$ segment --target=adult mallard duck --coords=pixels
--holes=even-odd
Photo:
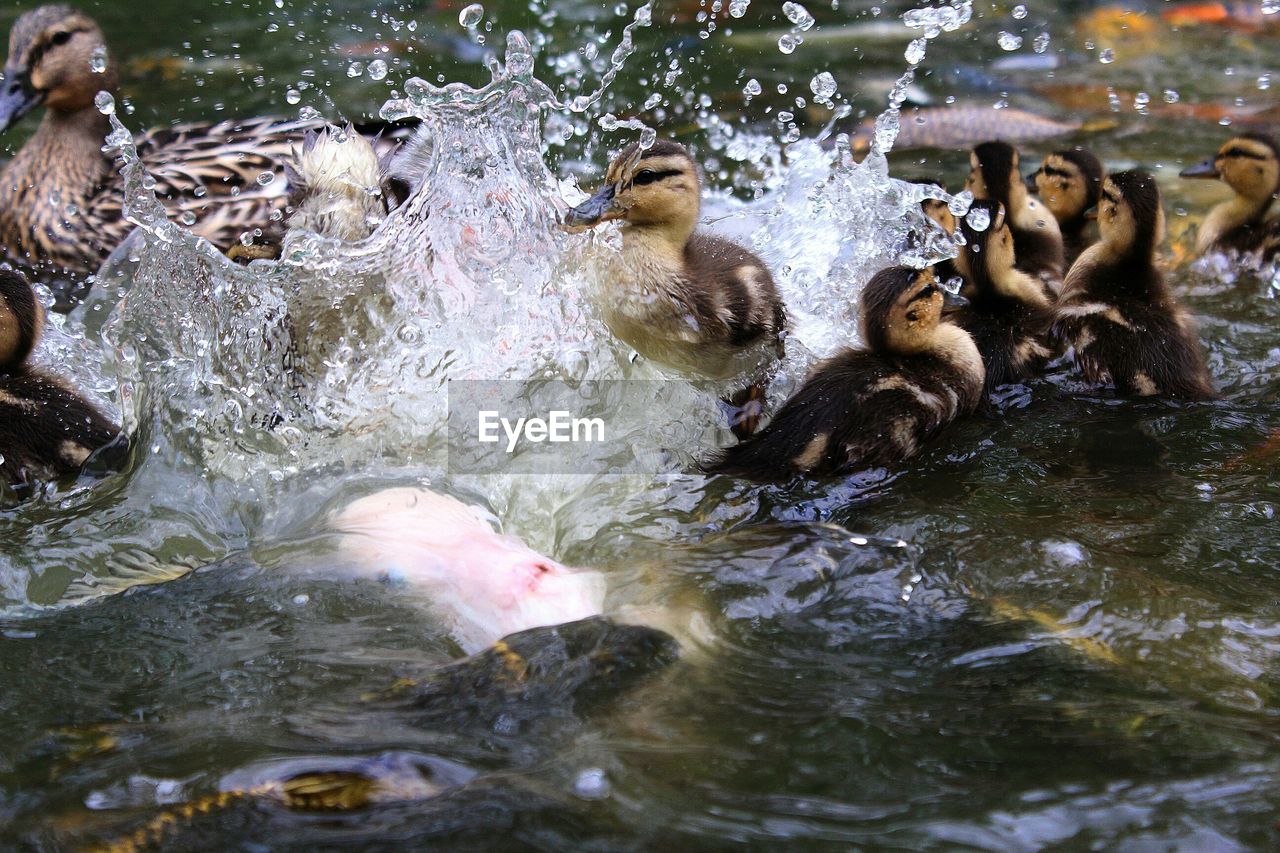
[[[800,389],[760,433],[724,451],[705,469],[759,481],[782,481],[798,476],[821,477],[893,464],[910,457],[959,416],[973,412],[981,402],[985,372],[981,356],[970,334],[943,317],[945,307],[961,307],[965,301],[939,288],[932,271],[895,267],[878,272],[862,291],[861,318],[866,349],[848,349],[818,364]]]
[[[1217,397],[1192,320],[1170,291],[1155,261],[1155,251],[1163,235],[1164,217],[1155,178],[1146,172],[1134,170],[1111,174],[1104,182],[1098,210],[1100,242],[1085,250],[1069,273],[1056,309],[1052,334],[1074,348],[1075,363],[1089,382],[1110,382],[1121,395],[1162,396],[1187,400],[1205,400]]]
[[[0,480],[21,488],[37,480],[52,479],[79,472],[93,453],[117,440],[122,448],[128,445],[120,436],[120,429],[94,406],[56,377],[28,364],[39,337],[44,311],[26,278],[14,270],[0,270]]]
[[[1216,252],[1234,252],[1253,257],[1257,263],[1270,263],[1280,254],[1280,220],[1267,217],[1280,190],[1280,144],[1271,136],[1260,133],[1246,133],[1232,138],[1222,145],[1215,157],[1182,171],[1179,176],[1186,178],[1220,179],[1234,191],[1234,197],[1213,207],[1197,233],[1196,253],[1201,256]]]
[[[87,15],[67,5],[46,5],[23,14],[13,25],[0,95],[0,134],[34,108],[46,110],[37,130],[0,173],[0,253],[10,261],[53,279],[82,276],[96,270],[104,256],[122,241],[134,227],[122,216],[122,179],[102,148],[110,122],[94,103],[98,91],[116,92],[117,70],[98,25]],[[186,124],[142,134],[134,139],[140,156],[156,182],[156,192],[170,214],[192,223],[191,229],[225,251],[236,243],[241,233],[269,220],[272,212],[285,204],[286,182],[278,179],[295,142],[318,123],[265,118],[207,124]]]

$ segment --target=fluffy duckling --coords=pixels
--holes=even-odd
[[[965,187],[971,191],[975,199],[997,201],[1004,207],[1013,238],[1019,269],[1057,285],[1061,280],[1064,272],[1063,240],[1056,218],[1029,194],[1019,169],[1019,154],[1010,144],[1000,141],[991,141],[976,146],[970,153],[971,168]]]
[[[1094,242],[1093,230],[1088,213],[1099,203],[1104,172],[1102,164],[1094,154],[1081,146],[1053,152],[1045,157],[1040,167],[1027,178],[1028,189],[1036,194],[1057,220],[1063,241],[1065,269],[1069,270],[1082,251]]]
[[[1234,191],[1234,197],[1214,207],[1199,228],[1195,251],[1200,256],[1216,252],[1233,252],[1253,256],[1258,263],[1266,263],[1275,259],[1280,249],[1280,220],[1267,218],[1273,203],[1280,191],[1280,144],[1271,136],[1260,133],[1245,133],[1228,140],[1213,158],[1181,171],[1180,176],[1185,178],[1220,179]]]
[[[800,389],[758,435],[727,449],[707,466],[707,470],[762,481],[782,481],[797,475],[820,477],[893,464],[914,455],[928,441],[959,416],[973,412],[981,400],[985,374],[981,356],[970,334],[943,318],[944,307],[964,303],[939,287],[932,271],[895,267],[878,272],[861,292],[861,318],[865,349],[847,349],[818,364]]]
[[[115,92],[118,73],[99,26],[87,15],[67,5],[46,5],[22,14],[13,26],[0,96],[0,134],[34,108],[44,106],[44,116],[36,131],[0,173],[0,254],[17,265],[55,276],[79,277],[96,270],[102,259],[134,228],[122,215],[123,180],[102,148],[110,123],[94,104],[98,91]],[[268,220],[272,209],[284,207],[284,181],[258,182],[263,173],[279,174],[294,142],[314,123],[262,118],[166,128],[134,138],[140,156],[156,180],[156,193],[172,215],[184,214],[196,217],[192,230],[225,250],[236,244],[240,233]]]
[[[961,219],[959,224],[967,243],[955,261],[968,286],[965,292],[970,304],[956,314],[955,322],[971,334],[982,356],[986,371],[985,388],[988,395],[999,386],[1023,381],[1040,374],[1053,354],[1048,344],[1048,331],[1053,318],[1053,294],[1043,282],[1016,268],[1015,246],[1004,209],[998,202],[974,201],[969,215]],[[988,218],[988,227],[979,231],[970,223],[973,211],[982,211]]]
[[[52,479],[79,472],[92,453],[118,439],[121,430],[91,404],[58,379],[27,364],[42,328],[43,311],[28,281],[18,272],[0,269],[0,479],[16,486],[28,486],[33,480]]]
[[[948,235],[955,236],[957,224],[956,218],[945,201],[928,198],[920,202],[922,212]],[[932,265],[938,281],[946,282],[961,277],[952,259],[945,259]],[[921,185],[936,186],[946,192],[944,183],[931,178],[910,178],[907,182]],[[914,234],[909,239],[914,240]]]
[[[383,186],[383,166],[373,144],[349,125],[343,130],[331,126],[306,132],[302,147],[284,167],[289,184],[289,206],[291,213],[285,223],[285,234],[267,233],[261,242],[250,245],[238,244],[226,253],[234,261],[279,257],[290,236],[304,231],[352,243],[367,238],[385,218],[388,211]]]
[[[1074,348],[1075,363],[1089,382],[1111,382],[1120,394],[1142,396],[1158,395],[1187,400],[1215,399],[1216,395],[1191,318],[1171,293],[1155,262],[1156,248],[1163,236],[1164,220],[1159,191],[1154,178],[1146,172],[1133,170],[1112,174],[1105,179],[1098,211],[1100,242],[1085,250],[1069,273],[1058,305],[1052,334]]]
[[[712,378],[726,378],[742,371],[741,357],[758,344],[779,341],[785,326],[784,306],[771,273],[758,257],[731,241],[696,232],[702,200],[698,166],[681,144],[660,140],[645,150],[635,143],[622,151],[609,166],[604,185],[589,199],[567,213],[563,224],[575,232],[614,219],[622,222],[622,251],[605,307],[606,320],[614,334],[645,356]]]

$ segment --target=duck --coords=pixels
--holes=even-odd
[[[958,222],[966,243],[956,259],[956,266],[966,284],[964,292],[969,304],[955,313],[954,322],[970,333],[981,354],[985,369],[985,393],[989,399],[993,391],[1001,386],[1021,382],[1041,374],[1054,353],[1048,340],[1048,332],[1053,319],[1054,292],[1044,282],[1017,268],[1014,242],[1003,206],[994,201],[982,200],[971,205],[969,214]],[[987,226],[980,230],[974,227],[974,213],[979,211],[986,218]]]
[[[932,198],[923,198],[920,203],[922,212],[949,236],[953,238],[956,233],[957,220],[946,201]],[[958,272],[953,258],[946,258],[933,263],[933,269],[938,280],[945,283],[961,277]],[[942,181],[929,177],[916,177],[906,179],[907,183],[936,187],[946,193],[946,186]],[[908,249],[918,248],[922,243],[914,232],[908,235]]]
[[[1280,249],[1280,219],[1267,218],[1274,201],[1280,193],[1280,144],[1270,134],[1250,132],[1235,136],[1222,145],[1215,156],[1180,172],[1182,178],[1222,180],[1234,191],[1234,197],[1214,207],[1199,228],[1195,249],[1197,256],[1219,253],[1236,253],[1250,257],[1260,265],[1275,260]]]
[[[1155,261],[1157,246],[1163,237],[1164,217],[1159,190],[1152,175],[1139,169],[1113,173],[1104,180],[1098,211],[1100,241],[1084,251],[1068,273],[1055,313],[1050,336],[1073,348],[1075,364],[1087,381],[1099,384],[1110,382],[1121,396],[1160,396],[1189,402],[1218,398],[1191,317],[1173,295]]]
[[[877,272],[863,289],[860,301],[863,348],[848,348],[817,364],[799,389],[759,433],[726,449],[703,466],[707,472],[766,482],[787,481],[797,477],[822,478],[894,464],[913,456],[957,418],[977,410],[986,380],[982,358],[972,336],[943,313],[965,303],[939,286],[932,270],[897,266]]]
[[[38,480],[53,480],[81,472],[91,455],[109,445],[127,450],[120,428],[61,379],[30,364],[31,355],[39,339],[43,323],[43,308],[26,277],[17,270],[0,269],[0,481],[18,490],[28,488]]]
[[[699,167],[683,144],[659,139],[646,149],[634,142],[611,161],[604,184],[589,199],[568,211],[561,222],[567,231],[579,232],[612,220],[621,222],[622,250],[609,274],[602,301],[606,322],[613,333],[645,357],[710,378],[722,379],[737,375],[761,344],[772,345],[780,358],[786,323],[785,307],[771,272],[759,257],[736,243],[698,231],[702,188]]]
[[[1062,237],[1064,249],[1064,269],[1068,270],[1083,250],[1095,241],[1091,220],[1086,215],[1099,201],[1105,170],[1100,160],[1089,150],[1081,146],[1055,151],[1046,155],[1038,169],[1027,177],[1028,190],[1035,193],[1056,219]]]
[[[59,290],[97,269],[102,259],[134,228],[123,216],[123,179],[101,147],[111,125],[94,100],[100,91],[116,94],[118,69],[98,24],[85,13],[65,5],[45,5],[22,14],[13,25],[0,95],[0,134],[29,112],[42,106],[45,112],[35,132],[0,172],[0,258],[54,282]],[[293,147],[318,122],[262,117],[253,119],[177,125],[140,134],[134,140],[140,158],[156,182],[155,192],[170,215],[192,221],[191,230],[226,252],[246,232],[286,204],[283,166]]]
[[[977,200],[991,200],[999,202],[1005,209],[1010,230],[1013,236],[1018,268],[1055,285],[1061,282],[1064,271],[1064,256],[1063,239],[1056,219],[1043,205],[1029,195],[1019,168],[1018,150],[1006,142],[996,140],[983,143],[973,148],[970,154],[970,171],[965,186]]]
[[[318,130],[312,129],[305,132],[301,146],[283,166],[288,185],[288,216],[285,220],[283,234],[269,226],[258,228],[264,235],[252,244],[237,243],[226,254],[235,261],[280,257],[291,241],[307,233],[347,242],[356,242],[368,238],[388,214],[388,193],[384,190],[385,166],[371,141],[359,134],[349,123],[344,129],[329,124]]]

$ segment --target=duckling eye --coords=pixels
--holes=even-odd
[[[631,182],[635,185],[645,185],[653,183],[658,180],[660,176],[658,172],[650,169],[646,169],[637,173]]]
[[[918,321],[919,317],[919,313],[915,310],[911,310],[906,315],[909,322],[914,322]]]
[[[60,46],[66,44],[71,39],[72,35],[69,31],[60,31],[53,35],[50,40],[50,44],[54,46]]]

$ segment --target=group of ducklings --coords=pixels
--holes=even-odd
[[[742,439],[707,468],[763,481],[834,474],[905,460],[956,418],[975,411],[996,387],[1033,377],[1068,346],[1087,380],[1112,383],[1119,393],[1201,400],[1216,396],[1190,318],[1170,292],[1154,260],[1164,230],[1160,194],[1151,175],[1137,170],[1105,175],[1097,158],[1080,148],[1054,152],[1024,181],[1016,149],[995,140],[973,148],[967,185],[981,214],[955,218],[944,204],[925,202],[924,209],[943,229],[962,232],[966,243],[955,260],[924,271],[895,266],[874,276],[861,295],[862,348],[845,350],[820,363],[764,429],[756,432],[766,370],[736,399],[745,413],[733,426]],[[614,333],[641,353],[712,377],[731,376],[760,352],[781,354],[788,316],[769,267],[741,245],[699,232],[701,185],[699,166],[681,144],[661,140],[646,148],[632,144],[611,162],[601,189],[565,215],[565,227],[577,231],[616,219],[622,227],[622,247],[605,316]],[[116,68],[97,23],[73,7],[52,4],[27,12],[13,26],[0,96],[0,133],[36,106],[45,110],[36,132],[0,172],[0,250],[9,263],[45,276],[90,273],[132,228],[122,215],[122,184],[101,144],[109,123],[94,96],[116,86]],[[389,160],[352,129],[341,133],[314,122],[259,119],[179,126],[138,136],[135,142],[167,210],[196,216],[193,230],[226,251],[243,252],[239,235],[290,213],[286,226],[349,240],[360,239],[413,190],[428,140],[410,138]],[[120,430],[65,384],[28,364],[41,323],[41,306],[20,272],[0,271],[0,475],[17,484],[76,472],[96,449],[116,442]],[[1198,252],[1232,251],[1269,263],[1280,249],[1280,224],[1267,216],[1280,186],[1280,147],[1266,135],[1245,133],[1228,141],[1213,159],[1183,172],[1184,177],[1221,178],[1236,195],[1213,209],[1199,232]],[[962,297],[952,296],[938,281],[956,273],[963,279]],[[1099,240],[1090,241],[1090,211],[1096,207]],[[266,171],[287,180],[257,180]]]

